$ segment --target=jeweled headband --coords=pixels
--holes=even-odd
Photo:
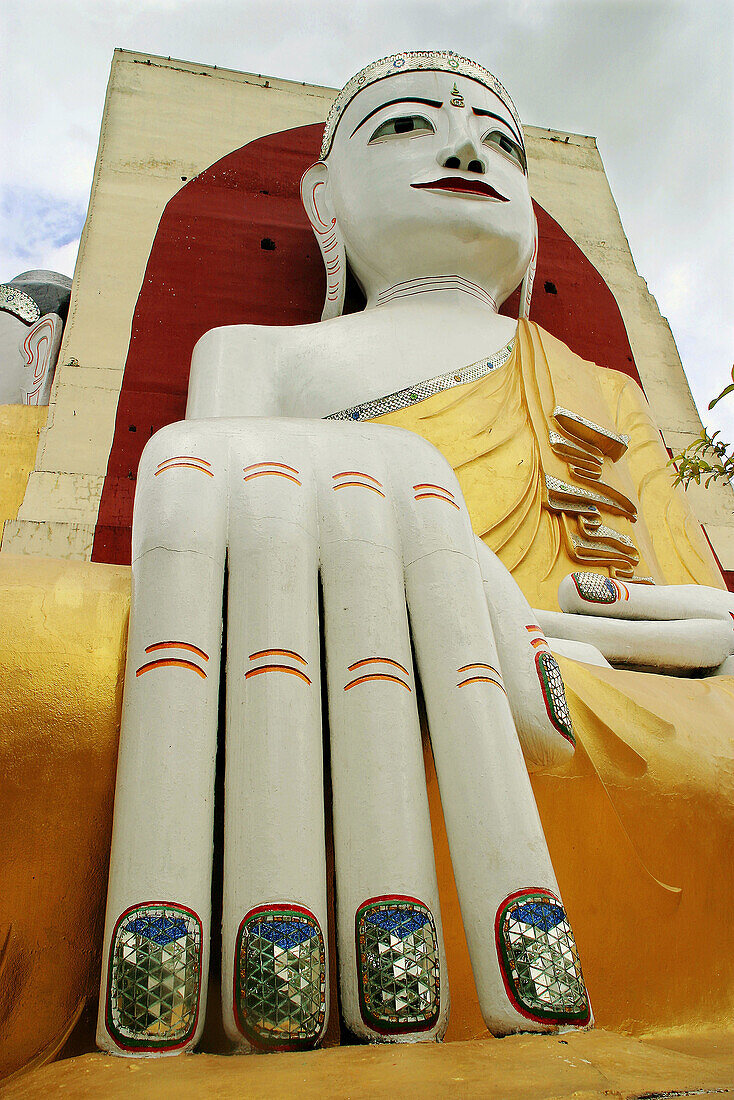
[[[9,312],[27,324],[32,324],[41,317],[41,313],[39,306],[28,294],[9,284],[0,284],[0,310]]]
[[[516,108],[508,92],[496,77],[477,63],[450,51],[417,51],[399,53],[381,59],[367,66],[350,79],[334,100],[326,120],[320,157],[323,161],[330,152],[336,129],[347,107],[358,92],[384,78],[409,72],[436,71],[452,73],[473,79],[497,95],[509,110],[518,127],[518,131],[522,135],[522,128]]]

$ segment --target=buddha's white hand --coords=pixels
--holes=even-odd
[[[699,585],[657,586],[616,581],[594,572],[572,573],[560,583],[558,596],[561,612],[536,611],[539,621],[548,635],[562,641],[553,648],[584,660],[597,660],[646,670],[684,675],[704,672],[726,675],[734,675],[734,593]]]
[[[549,1018],[518,1009],[496,940],[495,921],[503,907],[537,895],[565,920],[516,731],[532,764],[549,764],[570,757],[573,742],[559,669],[518,588],[494,556],[478,547],[455,474],[440,454],[420,437],[397,428],[336,422],[256,419],[188,421],[162,429],[146,446],[138,472],[133,533],[133,589],[109,893],[99,1042],[110,1050],[133,1038],[115,1018],[117,940],[148,919],[190,921],[199,974],[205,975],[209,934],[212,818],[223,591],[226,561],[226,744],[223,957],[224,1021],[231,1038],[254,1045],[293,1041],[261,1018],[257,988],[249,986],[248,931],[277,906],[327,950],[320,669],[326,667],[342,1005],[349,1028],[369,1039],[384,1033],[441,1035],[447,1019],[448,993],[419,723],[418,682],[420,678],[458,890],[481,1007],[493,1031],[544,1030]],[[371,1003],[371,984],[382,964],[361,941],[360,922],[373,905],[411,909],[402,919],[426,928],[426,997],[381,1022],[382,993]],[[571,1015],[564,1000],[555,1023],[587,1023],[590,1013],[580,974],[573,970],[578,996]],[[298,1043],[314,1044],[325,1028],[325,1010],[313,1018]],[[195,1043],[204,1010],[182,1039],[183,1047]],[[575,967],[573,950],[556,964]],[[149,919],[150,898],[162,899]]]

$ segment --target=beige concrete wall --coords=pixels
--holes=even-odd
[[[135,306],[159,218],[170,198],[192,177],[229,152],[267,133],[324,120],[334,94],[333,90],[117,50],[113,56],[88,211],[75,270],[71,305],[52,394],[47,425],[41,436],[35,464],[17,520],[5,523],[1,550],[89,561]]]
[[[45,431],[17,520],[6,523],[1,550],[88,560],[111,443],[132,318],[153,238],[165,204],[186,181],[228,152],[267,133],[324,119],[335,90],[120,51],[114,52],[89,207],[75,273],[71,307]],[[701,425],[669,327],[636,269],[594,138],[527,127],[532,192],[541,204],[570,234],[607,281],[619,303],[643,383],[668,446],[678,451],[700,433]],[[692,502],[725,568],[734,569],[734,495],[729,485],[690,491]]]

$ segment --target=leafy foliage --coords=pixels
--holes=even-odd
[[[667,465],[674,465],[676,470],[674,485],[682,484],[685,490],[691,482],[708,486],[714,481],[734,479],[734,447],[719,438],[721,432],[715,431],[711,436],[705,427],[695,441],[679,454],[673,456]],[[732,383],[727,385],[708,405],[709,411],[725,397],[734,392],[734,366],[732,372]]]

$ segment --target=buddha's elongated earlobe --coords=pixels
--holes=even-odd
[[[301,196],[304,207],[320,248],[325,267],[327,287],[322,320],[326,320],[342,315],[346,282],[346,253],[337,221],[332,208],[328,183],[329,170],[326,164],[320,161],[311,166],[304,174],[301,181]]]
[[[22,403],[28,405],[48,405],[63,329],[63,322],[57,314],[46,314],[33,324],[24,339],[23,348],[25,363],[22,397]]]
[[[534,215],[534,240],[532,256],[521,285],[520,302],[520,310],[519,315],[520,319],[527,319],[529,316],[532,293],[537,263],[538,247],[538,229],[537,220]]]

